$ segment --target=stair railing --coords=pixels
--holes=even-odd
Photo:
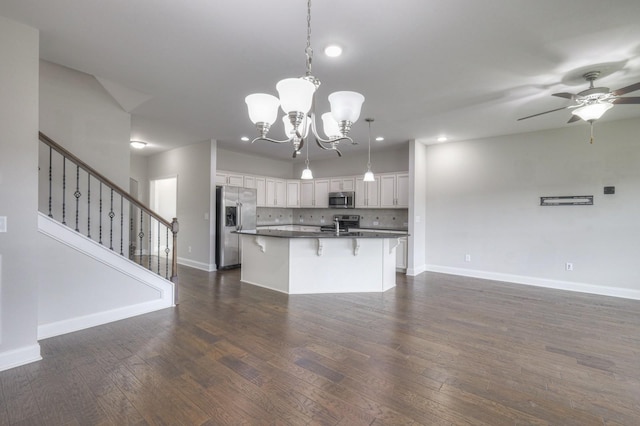
[[[46,169],[48,174],[40,173],[39,210],[43,213],[117,253],[171,281],[176,285],[174,296],[177,304],[177,246],[178,222],[176,217],[170,222],[151,210],[124,190],[66,149],[44,134],[39,131],[40,149],[40,170]],[[43,191],[43,186],[49,190]]]

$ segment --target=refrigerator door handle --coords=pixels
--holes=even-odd
[[[242,203],[240,202],[237,203],[238,211],[238,224],[236,229],[240,231],[240,229],[241,231],[243,226],[242,221],[242,215],[243,217],[242,210]]]

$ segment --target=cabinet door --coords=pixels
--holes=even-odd
[[[409,202],[409,177],[407,173],[401,173],[396,175],[396,207],[401,207],[408,208]]]
[[[362,177],[355,178],[355,207],[362,208],[366,207],[366,200],[365,183]]]
[[[277,199],[276,194],[276,181],[272,179],[266,179],[265,183],[266,189],[266,196],[265,205],[269,207],[273,207],[276,206]]]
[[[313,207],[314,195],[314,182],[309,180],[305,181],[302,181],[300,185],[300,207]]]
[[[396,248],[396,268],[401,269],[407,269],[407,239],[408,238],[404,237],[399,239],[399,244]]]
[[[376,177],[374,182],[365,182],[366,196],[367,199],[366,202],[367,207],[371,208],[372,207],[379,207],[379,182],[380,182],[378,177]]]
[[[355,185],[354,178],[344,178],[341,183],[342,191],[354,191],[355,189]]]
[[[286,182],[283,180],[276,180],[275,183],[276,201],[275,205],[278,207],[286,207]]]
[[[342,179],[331,179],[330,182],[330,192],[338,192],[342,191]]]
[[[244,184],[244,177],[243,175],[229,174],[227,176],[227,184],[233,186],[242,187]]]
[[[255,180],[255,187],[257,191],[257,207],[265,207],[266,205],[266,178],[256,177]]]
[[[396,205],[395,188],[396,190],[396,175],[395,174],[391,175],[379,175],[380,183],[380,207],[395,207]]]
[[[319,179],[314,181],[314,203],[315,207],[324,208],[328,208],[328,198],[330,182],[328,179]]]
[[[227,183],[227,177],[226,173],[220,172],[216,172],[216,177],[215,181],[216,185],[226,185]]]
[[[256,181],[255,183],[256,178],[252,176],[244,176],[244,185],[242,185],[246,188],[251,188],[256,189]]]
[[[290,180],[292,181],[287,181],[286,186],[286,200],[287,207],[300,207],[299,193],[300,189],[300,182],[296,180]]]

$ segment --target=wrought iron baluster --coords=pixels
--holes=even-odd
[[[76,199],[75,225],[75,231],[79,233],[79,199],[81,195],[81,193],[79,190],[79,174],[80,168],[78,164],[76,164],[76,191],[74,192],[74,196]]]
[[[123,256],[123,247],[124,233],[123,235],[124,229],[124,225],[123,206],[123,202],[124,198],[121,194],[120,199],[121,197],[120,214],[120,255]]]
[[[148,238],[149,242],[148,248],[149,246],[148,255],[148,269],[151,270],[151,265],[152,245],[152,219],[150,215],[149,216],[149,234]]]
[[[90,181],[91,177],[90,173],[87,172],[87,185],[88,183],[87,192],[87,237],[91,239],[91,227],[90,218],[91,214],[90,203]]]
[[[170,252],[169,247],[169,229],[167,226],[166,231],[166,239],[165,256],[166,254],[165,263],[165,279],[169,279],[169,252]]]
[[[157,234],[158,246],[157,255],[158,253],[157,260],[157,272],[160,276],[161,275],[160,270],[160,262],[161,252],[160,248],[161,232],[161,225],[159,220],[158,223],[158,227]]]
[[[49,188],[48,209],[48,217],[52,218],[53,217],[52,212],[52,147],[49,147]]]
[[[66,226],[66,198],[65,194],[66,190],[66,156],[63,156],[63,172],[62,193],[62,224]]]
[[[143,229],[143,211],[144,210],[140,209],[140,230],[138,235],[139,239],[139,264],[142,265],[142,254],[143,252],[142,247],[144,234]]]
[[[113,250],[113,220],[115,216],[115,212],[113,210],[113,198],[114,192],[113,188],[111,188],[110,195],[110,211],[108,215],[109,215],[110,221],[110,238],[109,236],[110,242],[110,249]]]
[[[102,195],[102,183],[100,180],[99,191],[99,239],[99,243],[102,244],[102,202],[103,204]]]

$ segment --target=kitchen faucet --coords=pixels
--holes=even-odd
[[[336,235],[339,234],[339,218],[337,217],[334,218],[335,225],[335,229]]]

